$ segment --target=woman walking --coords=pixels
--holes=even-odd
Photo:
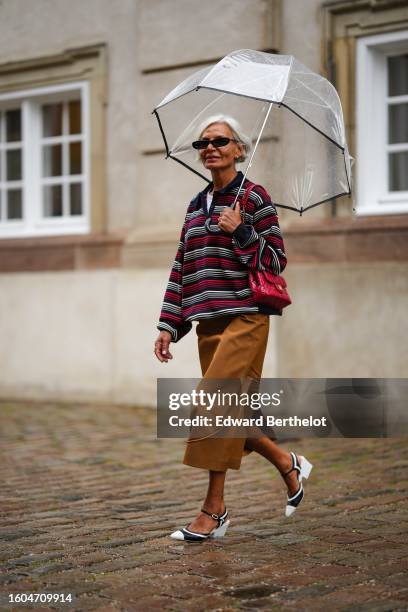
[[[218,116],[209,119],[192,146],[196,149],[205,168],[211,172],[212,182],[191,201],[187,211],[176,256],[165,294],[158,328],[160,332],[155,344],[155,353],[159,361],[166,363],[173,358],[169,348],[170,342],[177,342],[192,329],[192,320],[197,320],[198,349],[203,379],[249,379],[256,382],[261,378],[269,331],[269,315],[282,315],[281,311],[254,302],[248,280],[248,269],[268,269],[278,276],[284,269],[287,262],[276,210],[267,192],[260,185],[254,185],[250,191],[242,220],[239,201],[231,208],[243,178],[242,173],[236,170],[236,164],[245,160],[250,150],[250,141],[242,132],[237,122],[232,117]],[[217,438],[209,436],[187,441],[183,464],[209,471],[208,490],[200,513],[189,525],[171,534],[174,539],[197,541],[223,536],[229,523],[228,514],[224,501],[224,486],[227,469],[240,469],[242,457],[254,451],[262,455],[279,470],[287,486],[288,496],[285,513],[287,517],[291,515],[304,497],[302,479],[308,477],[312,466],[305,458],[283,450],[267,435],[244,438]],[[245,179],[239,195],[243,194],[251,184]]]

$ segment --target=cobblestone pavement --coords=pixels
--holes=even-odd
[[[225,538],[199,544],[177,543],[167,536],[172,530],[187,523],[198,512],[207,484],[207,473],[182,465],[184,440],[155,440],[155,411],[140,408],[90,405],[16,404],[0,403],[1,475],[1,609],[72,610],[171,610],[178,611],[225,610],[326,610],[369,611],[408,610],[407,503],[408,442],[403,439],[307,439],[284,446],[306,455],[316,467],[305,486],[306,496],[301,508],[288,520],[283,515],[286,490],[277,470],[254,453],[243,460],[241,470],[228,472],[226,502],[231,514],[231,525]],[[10,593],[72,593],[72,604],[8,604]]]

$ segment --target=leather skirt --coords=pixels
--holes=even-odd
[[[260,313],[253,313],[230,316],[223,316],[212,319],[200,320],[196,328],[200,363],[203,377],[199,386],[208,388],[212,380],[218,381],[221,379],[237,381],[254,391],[259,387],[269,334],[269,315]],[[183,463],[190,466],[215,471],[223,471],[240,468],[242,457],[252,452],[245,447],[246,437],[216,437],[209,435],[198,437],[192,433],[186,443]]]

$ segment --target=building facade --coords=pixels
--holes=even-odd
[[[285,274],[294,304],[280,317],[271,317],[270,340],[264,368],[265,377],[407,377],[408,349],[405,340],[408,293],[408,2],[392,0],[227,0],[137,0],[39,1],[3,0],[0,9],[0,396],[4,399],[106,402],[155,405],[156,377],[200,377],[194,329],[171,349],[175,359],[161,365],[152,354],[161,304],[186,208],[193,195],[204,187],[201,180],[164,157],[163,143],[151,110],[181,79],[236,49],[248,48],[291,55],[335,84],[342,103],[350,153],[355,157],[353,195],[315,208],[301,218],[284,209],[278,210],[289,262]],[[279,129],[275,137],[260,144],[257,180],[261,182],[268,172],[268,160],[279,154]]]

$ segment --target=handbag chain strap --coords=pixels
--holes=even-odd
[[[248,186],[246,188],[242,201],[240,202],[241,206],[241,214],[242,220],[244,223],[244,219],[245,207],[246,205],[251,191],[255,186],[255,184],[251,182],[248,182]]]

